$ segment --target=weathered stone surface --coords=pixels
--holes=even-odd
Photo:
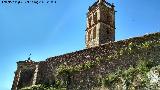
[[[103,44],[108,43],[111,41],[115,41],[115,14],[114,5],[109,4],[104,1],[98,2],[98,1],[92,5],[89,9],[89,11],[87,15],[87,21],[86,38],[86,48],[89,48],[98,46]]]
[[[138,45],[146,42],[159,42],[160,40],[160,33],[156,33],[152,34],[146,35],[142,37],[137,37],[125,40],[114,42],[109,43],[98,47],[91,48],[78,51],[75,52],[62,55],[49,58],[45,61],[35,62],[30,62],[26,61],[22,62],[18,62],[18,65],[17,70],[15,74],[15,79],[13,85],[13,89],[11,90],[16,90],[15,87],[19,88],[21,87],[17,87],[19,82],[19,78],[22,76],[21,71],[26,70],[31,70],[33,71],[29,73],[34,73],[32,74],[33,76],[36,70],[36,65],[38,65],[38,70],[37,75],[36,84],[52,84],[56,83],[54,82],[56,74],[56,70],[61,64],[72,65],[79,65],[84,63],[87,61],[94,61],[98,58],[104,58],[108,56],[114,54],[112,55],[116,54],[115,52],[128,46],[131,42]],[[153,47],[149,49],[140,50],[130,55],[124,53],[124,54],[122,57],[114,59],[110,61],[102,62],[103,63],[98,66],[95,66],[95,67],[87,71],[83,71],[73,75],[73,78],[70,85],[76,88],[78,87],[84,90],[85,90],[86,87],[90,88],[93,86],[97,87],[96,86],[96,81],[95,77],[98,77],[100,74],[103,78],[103,75],[105,75],[116,70],[120,67],[125,68],[129,67],[131,65],[135,66],[138,59],[140,55],[141,56],[148,58],[152,58],[151,57],[156,60],[158,60],[155,58],[160,58],[160,47]],[[31,77],[30,80],[32,81],[29,85],[33,84],[33,77]],[[160,61],[155,61],[158,63],[160,63]],[[83,80],[82,81],[82,82],[79,81]],[[89,82],[89,86],[88,84]]]
[[[151,48],[143,49],[138,50],[139,46],[133,46],[135,47],[134,54],[133,52],[132,54],[130,49],[134,48],[129,48],[130,51],[126,52],[123,52],[123,49],[127,48],[133,44],[136,45],[144,44],[148,42],[156,43],[160,41],[160,33],[156,33],[147,35],[140,37],[136,37],[128,39],[115,42],[113,42],[115,39],[115,12],[114,7],[113,5],[106,2],[104,1],[106,0],[101,0],[101,2],[98,2],[98,1],[91,6],[87,15],[87,20],[86,41],[86,45],[87,49],[81,50],[75,52],[69,53],[63,55],[52,57],[49,58],[44,61],[36,62],[30,60],[22,61],[17,62],[17,69],[15,73],[15,76],[12,87],[12,90],[17,90],[23,87],[24,87],[37,84],[54,85],[55,85],[56,81],[56,79],[61,79],[64,83],[64,79],[68,79],[67,82],[67,89],[72,90],[109,90],[108,88],[98,85],[101,83],[99,78],[101,78],[105,77],[108,73],[116,71],[119,67],[124,68],[128,68],[131,66],[135,66],[140,56],[142,57],[155,59],[157,64],[160,64],[160,61],[156,58],[160,58],[160,47],[158,47],[152,46]],[[71,66],[82,65],[87,62],[94,62],[98,59],[103,59],[107,59],[102,61],[99,64],[89,69],[77,72],[70,75],[65,76],[61,77],[62,76],[57,76],[57,69],[61,65]],[[123,82],[116,82],[120,85],[119,86],[115,88],[123,88],[123,85],[119,84]],[[114,58],[110,58],[110,56],[113,57],[114,55]],[[121,55],[118,58],[117,55]],[[151,78],[153,82],[155,80]]]

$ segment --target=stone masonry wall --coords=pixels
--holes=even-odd
[[[142,37],[137,37],[125,40],[114,42],[109,43],[98,47],[91,48],[78,51],[75,52],[62,55],[49,58],[44,62],[40,62],[38,76],[39,79],[42,79],[42,81],[38,81],[38,82],[42,83],[44,82],[45,84],[47,80],[50,84],[55,82],[51,81],[54,80],[56,73],[56,69],[59,65],[63,64],[70,65],[77,65],[85,63],[87,61],[92,61],[96,60],[96,58],[106,57],[107,56],[114,53],[116,50],[127,47],[129,43],[143,43],[147,41],[160,41],[160,33],[153,33],[155,34],[146,35]],[[107,69],[107,72],[104,73],[107,73],[109,71],[115,70],[117,67],[114,66],[120,66],[124,67],[135,64],[138,57],[136,56],[125,56],[119,60],[114,60],[111,62],[106,62],[100,66],[101,68],[94,69],[92,70],[94,71],[103,73],[101,72],[102,67],[105,67],[105,72]],[[78,74],[81,76],[74,76],[76,77],[84,77],[82,76],[86,77],[85,73],[84,75]],[[145,52],[143,51],[141,52],[137,52],[142,54]],[[151,52],[153,51],[149,51],[147,52]],[[88,76],[90,76],[91,75],[87,75]],[[107,64],[107,68],[106,66]],[[158,50],[159,52],[159,49]],[[133,58],[135,59],[132,59]]]
[[[84,64],[87,61],[94,61],[98,59],[96,58],[105,58],[109,56],[110,55],[114,55],[117,50],[122,49],[128,46],[131,42],[135,44],[139,44],[147,42],[159,42],[160,40],[160,33],[153,33],[155,34],[151,34],[140,37],[137,37],[125,40],[114,42],[113,42],[97,47],[86,49],[62,55],[48,58],[46,61],[41,61],[36,63],[37,66],[38,64],[38,70],[37,75],[36,84],[43,84],[54,85],[55,83],[56,73],[57,75],[56,70],[59,66],[63,64],[64,65],[72,66]],[[94,78],[98,77],[102,77],[106,74],[114,71],[121,66],[121,68],[126,68],[130,66],[130,65],[134,65],[136,64],[139,57],[140,56],[142,56],[150,58],[151,56],[155,58],[160,58],[160,47],[152,47],[152,48],[145,50],[141,50],[136,52],[131,55],[126,54],[121,57],[114,59],[110,61],[101,62],[100,64],[88,70],[73,74],[71,78],[71,82],[69,86],[70,87],[74,90],[75,89],[85,90],[89,90],[97,86],[97,80]],[[17,70],[18,72],[19,68],[19,66]],[[13,89],[11,90],[15,90],[17,89]]]
[[[27,60],[25,61],[21,61],[17,62],[17,66],[18,66],[16,71],[15,74],[14,81],[13,82],[12,89],[10,90],[17,90],[23,87],[29,86],[35,84],[32,82],[36,81],[34,79],[36,78],[35,73],[36,68],[39,68],[35,66],[38,64],[38,63],[31,60]]]
[[[100,79],[105,78],[106,75],[111,73],[114,72],[118,71],[119,69],[123,70],[121,69],[126,69],[130,67],[131,66],[136,66],[138,64],[139,58],[142,58],[146,60],[150,60],[152,59],[156,62],[158,62],[155,64],[160,64],[160,46],[158,47],[153,47],[152,49],[146,50],[139,52],[137,51],[135,55],[135,53],[128,55],[124,56],[126,55],[120,57],[116,59],[113,59],[109,61],[105,60],[98,65],[97,65],[94,67],[90,69],[78,72],[72,74],[71,79],[70,89],[68,90],[90,90],[96,88],[101,87],[102,83],[101,85],[98,84],[102,82],[97,81]]]

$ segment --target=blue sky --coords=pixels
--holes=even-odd
[[[14,72],[16,69],[16,61],[23,60],[27,59],[30,52],[32,53],[31,59],[38,61],[44,60],[49,57],[55,56],[74,51],[84,49],[85,47],[85,40],[86,18],[86,14],[88,10],[89,5],[91,5],[97,0],[55,0],[58,2],[55,4],[38,4],[40,5],[32,4],[2,4],[0,0],[0,59],[0,90],[10,90],[14,77]],[[160,32],[160,9],[159,0],[152,0],[152,2],[149,0],[108,0],[108,2],[115,3],[116,9],[118,11],[116,14],[116,41],[146,34],[147,33]],[[22,0],[20,1],[26,1]]]

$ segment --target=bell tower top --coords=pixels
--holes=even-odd
[[[87,17],[87,26],[85,38],[86,48],[89,48],[99,46],[103,44],[105,44],[111,42],[115,40],[115,14],[114,5],[109,3],[104,0],[97,0],[91,7],[90,5],[88,10]]]
[[[99,3],[105,2],[105,0],[98,0],[98,4]]]

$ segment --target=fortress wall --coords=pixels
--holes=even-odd
[[[146,35],[142,37],[129,38],[131,39],[129,39],[120,41],[108,43],[109,44],[102,45],[98,47],[91,48],[78,51],[62,55],[53,57],[47,59],[46,62],[52,64],[56,65],[56,66],[63,63],[67,63],[69,65],[75,65],[80,64],[86,62],[84,61],[92,60],[92,61],[98,57],[101,57],[109,55],[114,52],[114,51],[118,49],[127,47],[130,42],[135,43],[133,44],[138,44],[148,41],[159,41],[160,39],[160,33],[156,33],[152,34]]]
[[[109,55],[114,55],[116,51],[117,51],[122,48],[128,47],[129,42],[130,43],[139,44],[149,41],[155,42],[160,41],[160,33],[156,33],[152,34],[146,35],[142,37],[137,37],[125,40],[114,42],[109,43],[98,47],[91,48],[78,51],[62,55],[49,58],[45,61],[41,61],[35,64],[37,65],[38,63],[38,70],[37,75],[36,84],[52,84],[56,83],[54,82],[56,74],[56,67],[57,69],[59,65],[63,64],[72,65],[72,66],[82,64],[86,62],[87,61],[94,61],[98,58],[105,58]],[[151,57],[160,58],[160,48],[158,47],[153,47],[153,48],[146,50],[140,50],[135,53],[131,55],[124,55],[121,57],[114,59],[110,61],[101,62],[101,64],[94,67],[88,70],[73,74],[71,78],[71,82],[70,87],[75,88],[79,87],[80,89],[87,90],[84,88],[92,88],[97,86],[97,82],[98,82],[96,78],[99,77],[104,77],[105,75],[106,74],[114,71],[121,66],[122,68],[126,68],[130,66],[131,65],[135,65],[140,55],[141,56],[151,58]],[[12,89],[15,90],[17,89]]]
[[[125,56],[125,55],[120,57],[116,59],[114,59],[110,61],[104,60],[104,62],[101,62],[101,64],[94,67],[90,69],[75,73],[72,74],[71,79],[70,90],[76,90],[74,89],[83,90],[88,90],[92,89],[96,87],[99,87],[103,84],[100,84],[100,86],[98,86],[100,82],[98,81],[103,78],[108,74],[115,72],[120,68],[121,70],[123,69],[127,69],[131,66],[133,66],[137,65],[140,57],[142,57],[146,60],[148,60],[152,59],[156,62],[158,63],[156,64],[160,64],[160,46],[158,47],[153,47],[152,49],[145,51],[147,50],[141,50],[145,52],[140,52],[136,54],[132,54]]]
[[[154,33],[156,34],[152,34],[146,35],[142,37],[137,37],[125,40],[114,42],[109,43],[101,46],[82,50],[66,54],[49,58],[45,61],[43,61],[39,62],[39,67],[38,71],[36,84],[52,84],[56,83],[54,82],[56,74],[56,68],[58,68],[58,66],[62,64],[73,65],[71,66],[82,64],[86,62],[87,61],[95,61],[97,57],[98,58],[107,57],[107,56],[115,53],[119,49],[127,47],[129,43],[139,44],[143,43],[147,41],[160,41],[160,33]],[[102,63],[100,66],[95,67],[92,69],[86,72],[81,72],[77,74],[74,75],[73,82],[79,81],[77,83],[77,84],[72,85],[72,86],[81,84],[79,82],[80,79],[78,79],[80,76],[81,80],[82,78],[86,81],[88,77],[85,76],[93,77],[91,78],[97,77],[97,75],[101,75],[102,76],[117,69],[120,66],[124,68],[126,68],[130,66],[131,65],[135,65],[139,57],[138,54],[141,56],[147,57],[147,52],[150,53],[150,52],[154,53],[154,52],[147,50],[149,51],[138,51],[136,54],[138,55],[132,55],[128,56],[128,55],[122,57],[111,61]],[[82,84],[81,88],[85,89],[82,87],[90,87]],[[88,81],[87,80],[86,85],[87,85]],[[156,55],[157,51],[155,54],[152,55]],[[91,85],[95,84],[93,83],[94,84],[89,84]],[[159,48],[158,51],[160,51]],[[156,48],[155,51],[157,50]]]
[[[160,41],[160,33],[153,33],[155,34],[144,35],[146,36],[132,38],[125,40],[114,42],[109,43],[98,47],[91,48],[78,51],[62,55],[49,58],[46,61],[49,69],[53,69],[49,71],[53,71],[51,72],[55,73],[55,69],[60,65],[66,63],[68,65],[75,65],[82,64],[87,61],[92,61],[96,60],[96,58],[106,57],[107,56],[114,53],[116,50],[127,47],[129,43],[139,44],[143,43],[147,41]],[[128,58],[127,56],[126,58]]]
[[[142,37],[137,37],[129,39],[116,42],[109,43],[105,45],[99,46],[101,47],[97,47],[81,50],[76,52],[65,54],[63,55],[50,58],[48,58],[46,62],[47,62],[49,67],[47,68],[51,71],[49,72],[52,73],[56,74],[56,71],[55,71],[58,66],[65,63],[68,65],[76,65],[85,63],[87,61],[93,61],[97,59],[95,58],[103,58],[111,54],[113,54],[118,50],[122,48],[128,47],[129,42],[130,43],[139,44],[144,43],[150,41],[155,42],[160,41],[160,33],[154,33],[156,34],[152,34],[146,35]],[[103,77],[108,73],[112,72],[116,70],[120,67],[123,68],[127,68],[131,65],[136,65],[137,61],[138,61],[140,56],[145,57],[151,58],[152,57],[159,57],[160,59],[160,52],[159,54],[160,48],[154,48],[154,47],[150,49],[152,50],[140,50],[131,55],[125,55],[120,58],[115,59],[111,61],[104,62],[100,65],[95,67],[90,70],[82,72],[80,72],[74,75],[73,76],[71,80],[72,80],[71,87],[74,88],[80,87],[81,89],[85,90],[86,87],[91,88],[91,86],[94,86],[95,88],[97,82],[95,77],[99,77],[99,76]],[[50,77],[54,77],[52,76],[47,76]],[[89,78],[91,79],[88,79]],[[80,82],[81,81],[83,82]]]
[[[17,70],[16,70],[14,79],[13,84],[11,90],[17,90],[23,87],[29,86],[33,85],[34,80],[35,76],[34,76],[36,68],[36,66],[38,63],[31,60],[27,60],[25,61],[21,61],[17,62]]]

